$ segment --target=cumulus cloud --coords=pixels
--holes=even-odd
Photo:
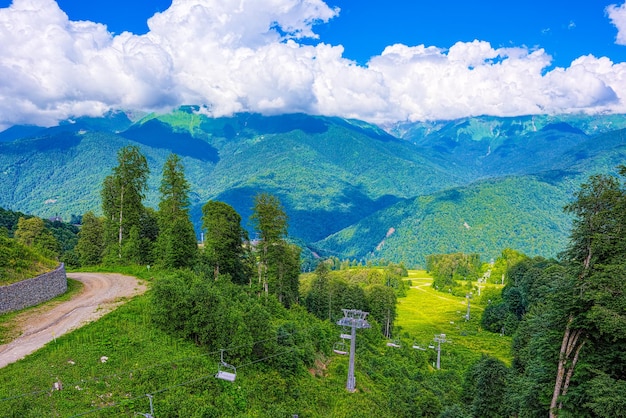
[[[616,39],[616,43],[620,45],[626,45],[626,2],[620,6],[614,4],[606,7],[606,12],[613,25],[617,27],[618,33]]]
[[[580,57],[567,68],[550,69],[551,58],[543,49],[513,48],[494,48],[486,41],[460,42],[450,47],[391,45],[363,66],[344,58],[342,45],[302,43],[302,39],[316,39],[315,27],[339,16],[339,10],[330,8],[321,0],[174,0],[170,8],[148,20],[149,32],[143,36],[127,32],[113,36],[102,23],[71,21],[54,0],[15,0],[11,6],[0,10],[0,125],[24,123],[50,125],[69,117],[83,115],[98,115],[111,108],[155,110],[165,110],[183,104],[200,104],[209,115],[220,116],[246,111],[268,114],[299,112],[357,118],[377,123],[405,120],[450,119],[466,116],[486,114],[505,116],[524,114],[574,112],[625,112],[626,68],[605,58]],[[619,30],[624,7],[609,6],[606,11]]]

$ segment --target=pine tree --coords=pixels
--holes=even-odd
[[[193,265],[197,254],[197,238],[189,216],[189,185],[184,175],[184,170],[180,158],[175,154],[170,154],[164,165],[160,188],[161,198],[159,205],[158,219],[159,233],[156,246],[157,262],[168,268],[181,268]]]

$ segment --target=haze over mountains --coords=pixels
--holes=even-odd
[[[181,156],[192,193],[192,218],[200,235],[200,207],[212,198],[230,203],[242,216],[246,228],[254,194],[265,191],[279,196],[289,216],[290,233],[318,254],[355,258],[383,258],[412,265],[422,265],[426,254],[459,251],[480,253],[484,260],[497,256],[507,246],[531,255],[556,256],[563,248],[571,223],[561,210],[591,173],[615,173],[617,165],[626,163],[626,116],[573,116],[477,117],[452,121],[422,122],[380,127],[360,121],[300,114],[273,116],[245,114],[213,119],[197,113],[195,106],[187,106],[165,115],[112,112],[101,118],[79,118],[51,128],[16,126],[0,133],[0,206],[44,217],[59,215],[65,219],[89,210],[100,211],[101,182],[117,163],[117,149],[130,144],[139,145],[148,159],[151,171],[146,205],[156,207],[162,166],[171,151]]]

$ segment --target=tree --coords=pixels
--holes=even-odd
[[[488,356],[483,355],[466,373],[464,385],[464,400],[471,406],[471,415],[474,417],[496,418],[508,416],[506,404],[503,400],[507,391],[507,387],[510,373],[506,365],[499,360]]]
[[[550,407],[550,416],[555,417],[563,407],[563,403],[575,377],[574,372],[583,352],[583,347],[588,346],[585,370],[596,370],[587,374],[586,379],[592,378],[594,374],[605,373],[610,378],[624,379],[624,361],[618,360],[617,365],[598,359],[594,360],[595,353],[602,349],[603,357],[623,358],[613,347],[623,346],[626,342],[623,332],[626,328],[626,296],[623,291],[624,260],[626,256],[626,194],[618,179],[612,176],[596,175],[590,178],[589,182],[582,185],[573,203],[564,209],[574,215],[573,227],[568,248],[562,256],[568,266],[571,288],[571,292],[560,299],[565,324],[558,358],[556,375]],[[626,175],[626,167],[622,166],[619,171],[622,176]],[[585,380],[585,372],[577,377]],[[586,397],[593,399],[593,395],[587,392]]]
[[[392,288],[382,285],[377,284],[368,288],[366,292],[367,305],[370,313],[370,317],[377,321],[381,326],[381,328],[387,338],[390,338],[393,333],[393,326],[396,316],[396,304],[397,298],[395,292]]]
[[[480,277],[481,265],[479,254],[450,253],[452,254],[436,254],[427,256],[426,261],[428,270],[434,278],[432,286],[437,289],[445,290],[452,289],[458,286],[457,280],[471,280]]]
[[[104,247],[104,233],[103,220],[95,216],[93,212],[89,211],[82,216],[82,226],[80,230],[78,242],[76,246],[76,250],[78,253],[81,265],[86,266],[101,264]]]
[[[287,216],[278,198],[272,195],[266,193],[262,193],[255,196],[254,201],[253,212],[251,218],[255,230],[258,234],[259,238],[257,245],[259,281],[266,295],[269,293],[269,276],[270,264],[277,262],[281,251],[269,251],[274,246],[280,245],[287,234]],[[272,270],[276,271],[277,269],[272,266]]]
[[[49,230],[45,227],[45,223],[41,218],[35,217],[28,218],[20,217],[18,221],[17,228],[15,232],[15,239],[22,244],[36,249],[43,255],[49,258],[57,259],[61,251],[61,248],[59,243]]]
[[[159,263],[168,268],[178,268],[192,266],[197,252],[197,240],[194,229],[189,217],[189,185],[184,175],[184,170],[179,157],[175,154],[170,154],[164,165],[162,179],[160,187],[161,199],[159,205],[158,219],[159,233],[156,246]]]
[[[145,196],[149,171],[146,158],[135,145],[121,148],[118,152],[118,165],[113,169],[113,173],[105,178],[101,194],[102,200],[102,207],[105,218],[105,247],[109,256],[113,259],[122,260],[122,249],[124,242],[128,237],[133,226],[139,227],[144,208],[142,202]]]
[[[44,224],[42,219],[34,217],[30,218],[20,217],[18,221],[17,228],[15,232],[15,239],[20,243],[29,247],[33,247],[38,236],[43,232],[44,228]]]
[[[267,193],[260,193],[254,197],[254,204],[251,219],[254,225],[255,230],[259,235],[260,242],[267,245],[279,241],[287,236],[287,216],[278,198]]]
[[[299,298],[300,253],[301,249],[297,245],[290,244],[281,239],[269,247],[268,254],[268,267],[267,272],[269,287],[272,287],[272,292],[285,307],[289,307],[298,302]]]
[[[246,268],[244,261],[246,254],[244,243],[248,239],[246,230],[241,227],[241,216],[229,205],[223,202],[215,201],[208,201],[202,208],[202,227],[206,231],[204,243],[204,253],[213,269],[213,275],[216,280],[220,274],[229,274],[234,283],[245,284],[249,274]]]
[[[327,319],[331,320],[331,299],[329,281],[329,268],[327,264],[322,262],[317,265],[315,272],[315,276],[313,279],[310,290],[307,294],[304,301],[308,311],[312,313],[320,319]]]

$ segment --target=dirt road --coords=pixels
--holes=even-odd
[[[21,335],[10,343],[0,346],[0,368],[16,361],[37,350],[53,339],[96,319],[113,310],[123,302],[122,298],[130,297],[146,292],[146,286],[136,278],[119,274],[103,273],[69,273],[68,277],[81,281],[84,285],[81,292],[68,301],[49,305],[18,315],[15,319],[17,326],[21,331]]]

